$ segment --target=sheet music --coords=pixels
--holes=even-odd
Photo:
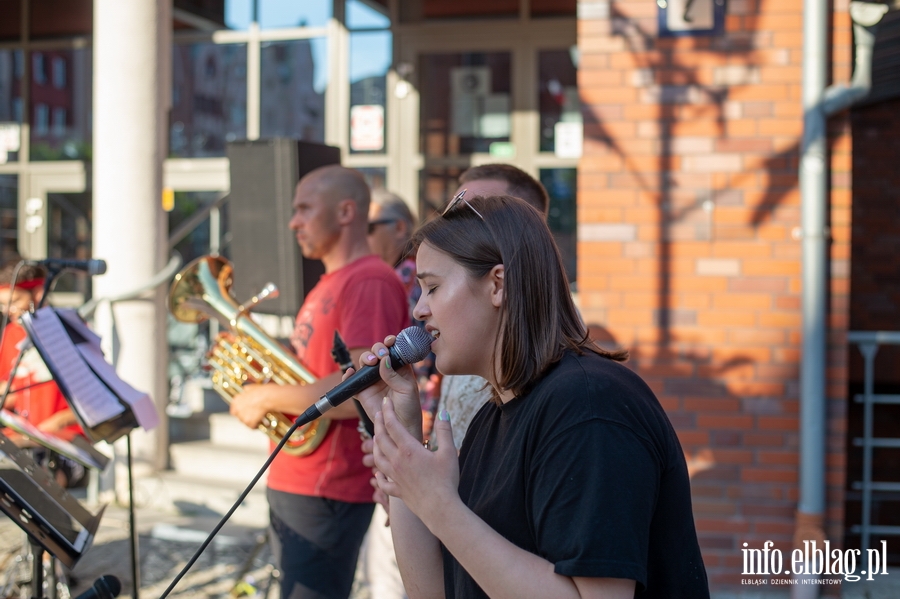
[[[146,430],[154,428],[159,422],[159,416],[150,396],[146,393],[137,390],[120,378],[112,365],[107,362],[100,346],[101,338],[92,330],[86,324],[76,310],[70,309],[56,309],[56,313],[70,326],[85,338],[89,342],[76,344],[76,347],[90,367],[112,391],[116,395],[130,406],[140,426]]]
[[[155,407],[149,395],[135,389],[118,376],[113,366],[106,361],[99,346],[85,343],[75,345],[86,362],[98,377],[122,400],[129,404],[140,426],[146,430],[154,428],[159,422],[159,417]]]
[[[66,331],[56,311],[46,307],[37,311],[33,316],[26,314],[22,318],[28,318],[35,337],[35,343],[40,349],[47,350],[41,352],[51,370],[55,372],[70,395],[69,400],[87,425],[92,428],[123,413],[125,409],[114,394],[102,383],[88,366]]]
[[[54,311],[63,321],[78,332],[90,345],[95,345],[99,348],[101,344],[101,338],[91,329],[87,325],[75,309],[54,308]]]

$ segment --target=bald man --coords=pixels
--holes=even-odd
[[[298,358],[318,380],[306,386],[250,385],[231,402],[231,412],[250,428],[256,428],[268,412],[300,414],[341,381],[340,372],[331,355],[334,332],[338,331],[349,347],[354,363],[377,342],[409,325],[409,314],[405,291],[394,271],[369,249],[367,238],[370,191],[360,172],[335,165],[316,169],[301,179],[296,188],[290,225],[305,258],[322,260],[326,273],[309,293],[298,313],[291,341]],[[346,402],[327,412],[331,421],[325,438],[314,452],[300,458],[280,453],[269,468],[267,496],[270,509],[270,541],[281,576],[282,599],[346,599],[350,594],[359,548],[373,513],[371,471],[363,465],[357,413],[351,402]]]

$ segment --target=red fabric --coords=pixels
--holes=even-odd
[[[45,278],[40,278],[23,281],[18,281],[14,287],[25,290],[29,290],[34,289],[38,287],[42,287],[45,282]],[[7,284],[0,284],[0,289],[9,289],[11,285]]]
[[[11,385],[12,392],[9,397],[15,401],[14,411],[20,415],[33,425],[37,426],[54,414],[69,408],[67,401],[55,381],[47,381],[17,392],[17,388],[27,387],[35,382],[31,374],[23,372],[20,366]],[[10,323],[6,328],[0,352],[0,380],[8,380],[13,365],[17,360],[19,353],[17,346],[26,336],[25,330],[17,323]],[[79,425],[73,424],[54,434],[67,440],[84,433]]]
[[[350,349],[368,348],[388,335],[397,333],[409,324],[408,304],[404,288],[394,271],[376,256],[371,255],[357,260],[338,270],[324,275],[308,295],[298,314],[292,341],[298,357],[314,376],[321,378],[339,370],[331,355],[335,329],[339,332]],[[371,471],[363,465],[357,419],[331,420],[327,435],[315,451],[302,458],[279,453],[269,469],[268,487],[280,491],[356,503],[372,502]]]

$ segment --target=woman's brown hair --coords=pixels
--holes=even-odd
[[[449,211],[422,226],[413,237],[415,247],[425,243],[447,254],[477,279],[484,277],[498,264],[504,265],[504,291],[499,335],[494,344],[503,343],[499,355],[500,365],[492,364],[492,369],[500,374],[498,385],[519,395],[538,379],[551,364],[559,360],[566,349],[582,353],[586,350],[620,362],[627,358],[627,350],[607,351],[593,344],[573,302],[558,248],[540,212],[524,201],[510,196],[472,197],[456,203]]]

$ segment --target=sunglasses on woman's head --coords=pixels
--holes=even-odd
[[[441,214],[442,217],[446,216],[449,212],[462,203],[469,207],[483,222],[484,218],[466,199],[465,201],[464,196],[467,190],[463,189],[451,200]]]

